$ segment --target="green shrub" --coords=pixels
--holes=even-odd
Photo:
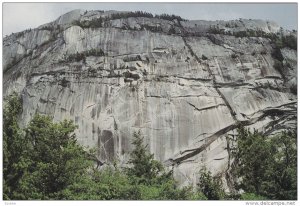
[[[238,57],[238,55],[234,53],[232,53],[231,55],[232,56],[230,57],[234,59]]]
[[[297,199],[297,186],[296,182],[297,176],[297,145],[296,143],[297,137],[295,132],[284,132],[273,137],[269,138],[255,131],[253,133],[241,127],[238,131],[236,148],[232,150],[233,155],[236,159],[237,163],[234,172],[235,176],[241,180],[236,186],[237,189],[242,189],[247,193],[253,193],[256,195],[247,194],[241,197],[244,198],[259,198],[259,196],[275,200],[290,200]]]
[[[253,193],[243,193],[240,198],[240,200],[266,200],[268,199],[264,197]]]
[[[83,60],[85,63],[86,57],[91,56],[104,56],[105,54],[101,48],[97,48],[99,49],[92,49],[79,53],[78,52],[75,54],[71,54],[65,59],[70,62],[76,61],[77,62],[78,62]]]
[[[176,15],[162,14],[160,15],[155,15],[155,19],[156,18],[172,21],[174,20],[183,21],[187,21],[181,17]]]
[[[225,192],[222,186],[222,182],[220,177],[214,177],[212,176],[210,171],[205,170],[207,169],[202,169],[201,168],[199,181],[197,185],[198,187],[198,191],[203,194],[204,194],[207,199],[210,200],[219,200],[224,199],[225,195]]]
[[[283,68],[283,63],[280,61],[276,59],[274,61],[274,65],[273,66],[279,73],[283,75],[284,70],[283,72],[283,70],[284,66]]]
[[[294,94],[297,95],[297,84],[295,84],[290,87],[290,91]]]
[[[202,60],[207,60],[208,58],[204,55],[202,55]]]

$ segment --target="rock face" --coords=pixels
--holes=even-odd
[[[142,17],[110,18],[115,12],[92,11],[88,12],[76,10],[60,17],[55,21],[37,28],[14,34],[3,39],[3,87],[4,95],[8,95],[12,90],[22,93],[23,105],[22,124],[26,124],[36,112],[53,116],[54,120],[71,119],[80,127],[77,131],[78,142],[86,146],[97,147],[99,158],[103,161],[111,161],[116,158],[120,160],[120,164],[125,164],[128,158],[128,153],[132,149],[131,140],[133,132],[141,130],[152,154],[167,166],[173,167],[176,179],[183,185],[196,183],[198,170],[205,165],[214,174],[221,174],[224,178],[224,182],[228,181],[231,161],[228,151],[231,145],[228,136],[235,134],[239,123],[267,134],[275,134],[284,129],[296,127],[297,111],[297,95],[290,90],[297,85],[297,51],[287,48],[282,49],[284,73],[277,71],[274,67],[275,60],[272,56],[273,46],[270,39],[259,37],[239,37],[209,33],[212,26],[229,31],[261,30],[267,33],[279,31],[279,27],[274,23],[259,20],[209,21],[184,21]],[[93,22],[100,21],[100,26],[94,26]]]

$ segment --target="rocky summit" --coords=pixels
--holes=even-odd
[[[230,172],[232,161],[230,150],[237,127],[243,125],[268,135],[273,135],[285,129],[296,128],[297,114],[297,49],[289,46],[290,37],[297,40],[297,31],[285,31],[273,22],[243,19],[228,21],[206,21],[186,20],[174,15],[154,15],[142,12],[90,11],[75,10],[61,16],[55,21],[5,37],[3,41],[3,92],[5,97],[15,90],[22,95],[23,109],[20,121],[22,125],[26,125],[36,112],[52,116],[55,121],[71,118],[78,127],[76,134],[81,145],[98,148],[98,159],[108,163],[117,159],[121,166],[127,162],[129,153],[133,147],[131,143],[133,132],[140,130],[151,153],[166,166],[174,169],[174,175],[181,185],[196,184],[200,168],[206,167],[215,175],[221,175],[226,186],[230,189]],[[278,34],[287,41],[278,46]]]

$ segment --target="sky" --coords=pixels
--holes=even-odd
[[[282,27],[289,30],[297,29],[297,3],[271,3],[267,4],[249,3],[245,4],[237,3],[147,3],[142,3],[3,3],[3,35],[8,35],[14,32],[18,32],[26,29],[38,27],[39,25],[50,22],[56,19],[61,15],[75,9],[92,10],[108,10],[131,11],[136,11],[140,10],[150,12],[154,14],[161,14],[163,13],[179,15],[183,18],[193,20],[228,20],[241,18],[252,19],[259,19],[275,21],[277,23]]]

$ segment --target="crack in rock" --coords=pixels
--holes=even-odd
[[[201,146],[197,148],[185,150],[182,152],[180,152],[180,155],[185,153],[189,152],[189,153],[180,157],[173,159],[174,158],[169,158],[169,161],[171,161],[173,165],[174,164],[179,164],[184,160],[188,159],[202,152],[221,136],[237,128],[242,125],[243,126],[248,126],[253,124],[259,121],[268,115],[267,113],[263,113],[258,117],[247,120],[242,121],[238,121],[226,127],[219,130],[212,135],[208,137],[207,138],[207,142]]]
[[[226,104],[220,104],[206,107],[200,108],[197,107],[193,104],[187,101],[186,102],[196,110],[199,111],[207,110],[219,107],[220,106],[225,106],[226,108]]]
[[[225,97],[222,93],[217,86],[216,80],[215,77],[212,72],[209,66],[207,64],[207,69],[209,73],[212,78],[214,87],[217,92],[221,97],[228,108],[233,119],[237,122],[236,114],[229,103]],[[201,64],[201,60],[199,58],[192,49],[190,45],[187,42],[185,38],[186,37],[182,37],[182,39],[184,43],[190,52],[192,56],[194,56],[198,63]]]

